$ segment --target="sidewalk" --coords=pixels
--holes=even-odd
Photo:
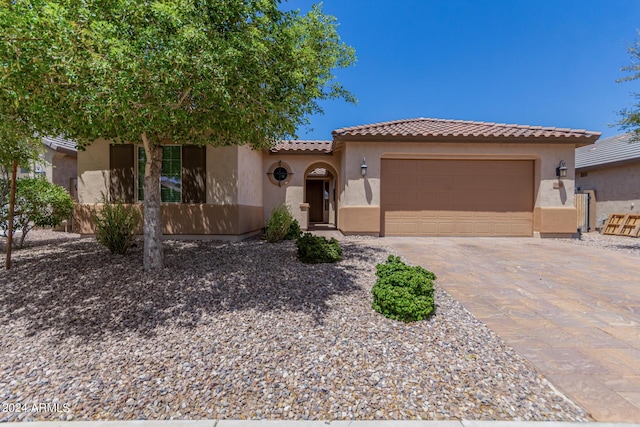
[[[382,420],[347,421],[262,420],[204,420],[190,421],[186,420],[168,421],[81,421],[59,422],[38,422],[28,423],[28,427],[160,427],[577,427],[640,427],[640,424],[590,423],[546,422],[500,421],[404,421]]]

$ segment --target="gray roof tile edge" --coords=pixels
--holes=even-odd
[[[633,134],[627,133],[598,140],[593,144],[577,148],[575,152],[575,169],[611,164],[636,159],[640,160],[640,142],[630,142]]]
[[[49,136],[42,137],[42,142],[46,145],[55,150],[59,148],[70,151],[77,151],[77,146],[75,142],[71,140],[66,139],[60,136],[53,137]]]

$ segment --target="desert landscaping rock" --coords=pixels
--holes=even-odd
[[[14,269],[0,273],[0,405],[19,405],[26,411],[0,412],[0,421],[46,420],[254,418],[259,419],[461,419],[586,421],[589,415],[562,396],[521,357],[440,288],[436,287],[437,313],[427,321],[406,324],[387,319],[372,310],[370,290],[375,280],[375,264],[386,260],[389,251],[368,245],[366,239],[344,239],[344,260],[335,264],[308,265],[298,262],[294,242],[271,244],[256,239],[238,243],[206,241],[166,241],[164,270],[149,275],[142,272],[142,247],[135,247],[129,256],[112,256],[92,239],[36,230],[24,249],[14,251]],[[49,404],[48,410],[33,411],[33,404]]]
[[[560,239],[566,243],[583,246],[597,247],[603,249],[624,252],[636,255],[640,255],[640,239],[628,236],[606,235],[595,232],[581,234],[580,238],[568,239]]]

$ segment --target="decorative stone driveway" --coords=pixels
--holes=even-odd
[[[529,361],[561,391],[590,413],[598,422],[640,422],[640,257],[629,254],[592,247],[579,246],[561,240],[509,238],[401,238],[387,237],[374,241],[391,248],[414,263],[424,266],[437,274],[439,284]]]

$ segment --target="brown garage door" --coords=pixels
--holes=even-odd
[[[382,159],[381,180],[382,235],[393,236],[531,236],[533,232],[533,160],[426,160]]]

